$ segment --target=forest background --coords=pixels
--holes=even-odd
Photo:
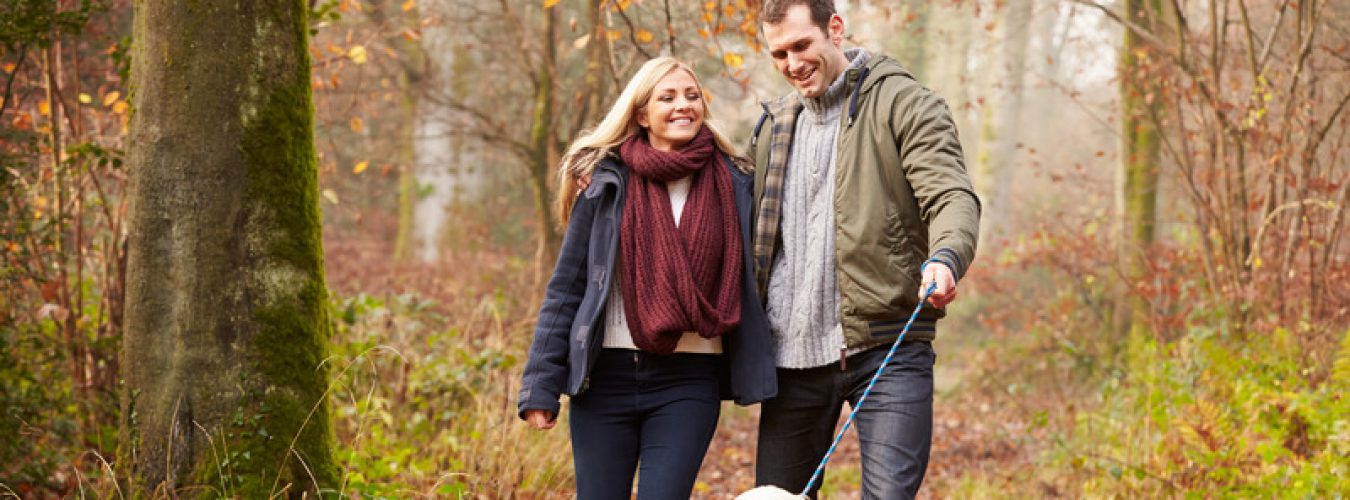
[[[130,488],[246,497],[260,475],[268,496],[309,491],[376,497],[548,498],[570,494],[572,481],[566,431],[530,432],[514,415],[519,372],[561,233],[548,216],[558,155],[578,132],[597,122],[638,64],[666,53],[690,62],[707,85],[715,118],[743,145],[765,99],[788,92],[760,43],[754,0],[399,0],[310,0],[302,17],[314,147],[312,203],[322,211],[323,371],[317,404],[331,460],[287,477],[303,432],[267,430],[267,409],[241,408],[231,419],[201,423],[195,477],[148,483],[135,465],[137,412],[126,401],[140,390],[126,375],[146,354],[133,348],[127,285],[139,279],[127,252],[139,229],[128,205],[139,165],[132,161],[135,104],[183,98],[131,86],[133,66],[201,82],[238,70],[133,60],[139,34],[192,32],[131,0],[15,0],[0,6],[0,402],[0,494],[28,498],[130,495]],[[1350,488],[1350,249],[1345,242],[1350,150],[1350,0],[840,0],[850,44],[894,56],[948,102],[958,123],[969,169],[984,206],[979,256],[939,337],[934,450],[925,496],[1321,496]],[[723,498],[751,486],[755,410],[727,406],[695,494]],[[824,491],[828,498],[857,496],[859,468],[846,452],[831,464]],[[270,47],[236,45],[197,34],[191,50],[264,60]],[[281,455],[264,455],[248,442],[279,439]],[[207,181],[179,175],[180,188]]]

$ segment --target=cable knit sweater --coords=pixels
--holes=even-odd
[[[861,68],[867,61],[868,53],[860,48],[846,51],[850,64],[821,96],[803,100],[804,108],[798,117],[785,177],[781,226],[782,248],[772,266],[767,295],[767,313],[777,346],[777,365],[783,368],[812,368],[838,361],[845,346],[842,328],[838,316],[838,293],[836,277],[833,193],[835,165],[835,149],[840,117],[852,89],[845,84],[844,75],[848,69]]]

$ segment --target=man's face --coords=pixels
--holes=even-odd
[[[836,14],[830,20],[827,33],[812,22],[809,8],[804,5],[796,5],[789,8],[784,19],[778,23],[764,23],[763,30],[770,53],[777,69],[799,92],[803,97],[812,98],[819,97],[842,72],[848,63],[840,46],[843,34],[843,19]]]

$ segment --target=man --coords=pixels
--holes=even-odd
[[[893,59],[859,49],[843,50],[844,21],[830,0],[766,0],[759,16],[773,63],[797,92],[764,104],[764,112],[751,141],[751,154],[756,160],[754,252],[757,279],[775,338],[780,394],[762,405],[756,468],[757,483],[801,492],[830,444],[844,402],[855,405],[929,282],[937,287],[856,419],[861,445],[863,498],[891,499],[915,496],[925,475],[931,442],[934,351],[931,347],[937,321],[957,295],[956,285],[975,255],[980,207],[966,174],[956,128],[944,101],[919,83]]]

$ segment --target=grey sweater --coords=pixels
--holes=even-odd
[[[803,100],[804,108],[798,118],[786,170],[781,223],[782,251],[778,253],[771,270],[767,295],[767,314],[777,347],[777,366],[784,368],[812,368],[838,361],[845,344],[838,313],[838,294],[835,263],[833,188],[836,156],[835,149],[840,117],[852,89],[845,84],[844,74],[851,68],[862,68],[868,57],[867,51],[859,48],[845,52],[851,63],[820,97]]]

